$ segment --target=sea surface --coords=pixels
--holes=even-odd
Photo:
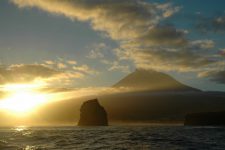
[[[187,127],[180,125],[130,125],[128,126],[119,126],[97,127],[78,127],[74,126],[66,127],[22,127],[24,126],[16,127],[5,127],[0,128],[0,150],[65,150],[81,150],[92,149],[97,150],[101,149],[112,150],[124,150],[128,149],[135,150],[147,149],[158,150],[193,150],[197,149],[202,150],[225,150],[225,127]]]

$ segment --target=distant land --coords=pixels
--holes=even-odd
[[[205,112],[189,114],[186,115],[184,125],[195,126],[225,126],[225,111],[221,111],[223,112]]]
[[[117,83],[112,86],[114,88],[119,88],[124,87],[133,89],[134,90],[119,93],[109,94],[102,94],[97,97],[100,103],[105,109],[108,115],[109,124],[116,122],[134,122],[155,122],[168,123],[179,122],[183,123],[185,118],[186,114],[202,112],[225,111],[225,92],[206,92],[183,84],[173,78],[167,74],[151,70],[149,71],[137,69],[136,71],[128,75]],[[87,94],[87,97],[51,103],[39,109],[37,113],[30,119],[36,122],[42,122],[52,124],[57,124],[70,123],[75,124],[79,119],[79,111],[83,102],[90,99]]]

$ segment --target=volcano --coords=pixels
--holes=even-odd
[[[133,90],[138,91],[142,90],[149,91],[180,91],[185,92],[183,91],[197,92],[201,91],[201,90],[185,85],[176,80],[172,77],[170,75],[152,70],[136,69],[134,72],[128,75],[122,79],[114,85],[112,86],[115,88],[121,88],[121,87],[133,89]]]

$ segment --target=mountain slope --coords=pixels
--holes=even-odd
[[[164,73],[158,72],[153,70],[149,70],[137,69],[136,71],[128,75],[113,86],[114,87],[116,88],[121,87],[131,88],[135,90],[140,90],[159,91],[201,91],[198,89],[196,89],[183,84],[179,82],[170,76]]]

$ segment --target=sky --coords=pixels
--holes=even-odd
[[[170,0],[123,0],[53,0],[0,0],[0,85],[16,83],[33,82],[45,82],[49,86],[81,88],[79,87],[105,87],[113,85],[119,80],[135,70],[136,68],[151,69],[167,73],[183,83],[205,90],[214,90],[225,91],[225,45],[224,41],[225,37],[225,0],[219,0],[215,1],[211,0]]]

